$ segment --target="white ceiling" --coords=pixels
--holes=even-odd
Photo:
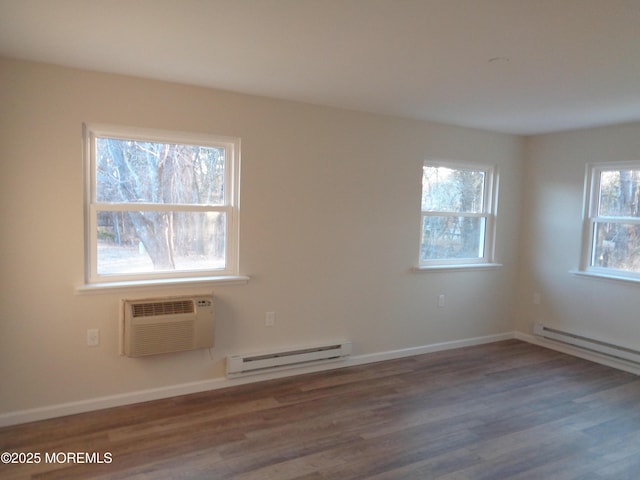
[[[0,0],[0,55],[87,69],[159,79],[273,97],[519,134],[533,134],[640,120],[640,0]]]

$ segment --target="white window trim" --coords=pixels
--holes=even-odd
[[[571,270],[570,269],[569,273],[577,277],[582,277],[593,280],[601,280],[606,282],[617,283],[635,284],[640,285],[640,278],[634,278],[626,276],[622,276],[607,272],[598,273],[593,271]]]
[[[493,165],[479,164],[431,159],[427,159],[423,162],[423,166],[442,167],[461,170],[483,171],[485,175],[485,183],[482,213],[472,213],[442,212],[438,211],[426,212],[421,209],[419,246],[421,243],[423,217],[427,216],[450,215],[485,218],[484,247],[483,245],[484,256],[479,258],[445,259],[426,260],[420,263],[420,255],[418,251],[418,264],[412,270],[416,272],[455,270],[459,271],[498,268],[503,266],[495,261],[495,246],[498,188],[499,182],[497,166]]]
[[[160,290],[165,288],[169,288],[173,289],[183,287],[195,288],[200,287],[218,286],[222,285],[226,286],[247,284],[250,280],[250,276],[240,275],[232,275],[228,276],[202,277],[151,280],[129,281],[87,284],[81,285],[76,287],[75,292],[76,295],[84,294],[105,293],[125,291],[127,292],[136,291]]]
[[[610,280],[640,283],[640,272],[633,272],[611,268],[598,267],[593,265],[595,225],[600,222],[627,223],[633,223],[640,224],[640,219],[633,217],[604,217],[598,216],[599,183],[602,172],[612,170],[640,169],[640,161],[625,161],[619,162],[587,163],[586,167],[584,191],[582,242],[579,269],[570,271],[571,274],[587,277],[592,277]]]
[[[135,288],[174,285],[194,285],[214,283],[219,284],[233,284],[246,283],[250,278],[239,274],[239,213],[240,139],[236,137],[138,128],[100,124],[83,124],[85,181],[85,283],[75,289],[77,293],[93,292],[102,289]],[[96,211],[100,205],[96,200],[95,169],[95,137],[126,138],[145,141],[193,144],[209,146],[224,146],[226,150],[225,181],[225,205],[213,208],[217,211],[223,211],[227,214],[226,239],[226,268],[222,270],[185,271],[127,275],[115,275],[101,276],[97,274],[97,246]],[[162,209],[162,206],[145,204],[145,208]],[[126,209],[117,205],[109,205],[109,208]],[[180,206],[172,206],[172,210],[180,210]]]
[[[416,267],[411,268],[413,272],[425,272],[427,273],[443,271],[458,271],[462,272],[467,271],[474,271],[498,269],[504,265],[500,263],[478,263],[472,264],[468,263],[441,265],[436,265]]]

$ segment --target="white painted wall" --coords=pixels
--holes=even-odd
[[[225,355],[328,340],[351,339],[356,356],[512,331],[515,308],[522,179],[523,140],[513,136],[230,93],[213,90],[0,59],[0,219],[0,414],[223,377]],[[122,297],[208,292],[211,288],[154,289],[127,293],[76,294],[75,288],[83,282],[83,189],[82,122],[102,123],[239,136],[242,140],[240,273],[252,276],[248,285],[215,287],[217,316],[216,349],[137,359],[118,357],[118,309]],[[412,273],[418,251],[421,166],[425,157],[498,165],[500,176],[497,258],[504,268],[470,272]],[[100,347],[85,346],[86,329],[101,329]],[[276,326],[264,328],[266,311],[277,312]],[[437,294],[446,294],[446,308],[436,308]],[[550,279],[558,267],[548,266]]]
[[[578,269],[581,252],[582,224],[585,175],[587,163],[639,160],[640,156],[640,123],[630,124],[537,136],[526,140],[525,201],[522,243],[522,264],[517,329],[530,334],[535,321],[551,326],[600,339],[616,344],[638,349],[640,345],[640,303],[639,286],[635,284],[575,276],[568,272]],[[541,305],[533,305],[533,292],[540,292]]]

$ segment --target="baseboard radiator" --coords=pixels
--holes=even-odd
[[[566,344],[613,358],[625,360],[640,365],[640,351],[620,346],[568,332],[559,330],[545,326],[539,323],[534,325],[534,335]]]
[[[339,360],[351,354],[352,342],[342,342],[340,343],[322,345],[256,355],[232,355],[227,357],[227,376],[231,377],[275,371],[287,368],[299,367]]]

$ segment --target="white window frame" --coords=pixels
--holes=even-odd
[[[429,159],[425,159],[421,172],[422,177],[424,166],[435,167],[442,167],[459,170],[465,170],[480,171],[484,173],[483,207],[480,213],[446,211],[424,211],[421,207],[419,248],[422,249],[422,233],[424,218],[428,216],[448,216],[485,218],[484,231],[481,239],[483,255],[476,258],[450,258],[421,260],[420,249],[418,253],[418,266],[414,270],[423,271],[447,269],[486,268],[500,267],[499,263],[495,263],[495,238],[497,211],[498,179],[497,166]]]
[[[603,222],[629,224],[640,224],[640,218],[616,216],[599,216],[600,182],[602,172],[614,170],[640,170],[640,161],[628,161],[626,162],[592,163],[586,165],[584,201],[583,229],[580,268],[576,273],[617,280],[624,280],[636,282],[640,282],[640,272],[636,272],[606,267],[595,266],[596,230],[596,225]]]
[[[239,186],[240,164],[240,139],[235,137],[128,127],[98,124],[84,124],[85,200],[85,285],[78,290],[91,290],[96,287],[100,288],[154,285],[169,285],[176,283],[203,281],[226,281],[232,283],[249,279],[239,275]],[[144,209],[155,210],[224,212],[226,216],[225,268],[212,270],[170,271],[115,275],[99,275],[97,271],[97,212],[104,209],[123,210],[132,209],[136,204],[101,203],[97,201],[96,162],[96,137],[118,138],[161,143],[177,143],[225,148],[225,167],[224,204],[220,206],[204,205],[144,204]]]

